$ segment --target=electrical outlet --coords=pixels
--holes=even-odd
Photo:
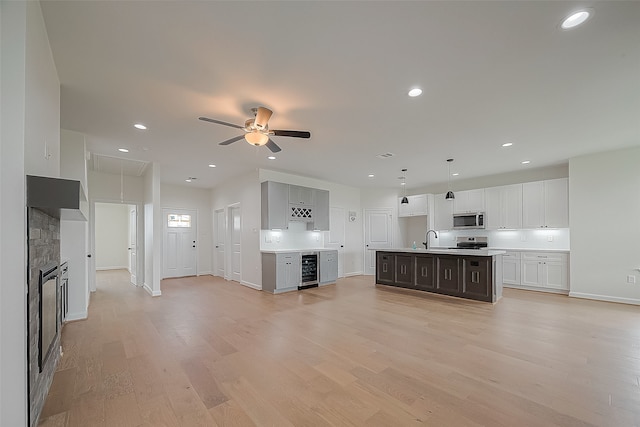
[[[547,241],[549,242],[553,242],[554,238],[553,240],[553,235],[548,235],[547,237]]]
[[[636,277],[633,275],[628,275],[627,278],[627,283],[631,284],[635,284],[636,282]]]
[[[272,243],[272,240],[270,235],[268,234],[266,235],[265,236],[265,243]]]

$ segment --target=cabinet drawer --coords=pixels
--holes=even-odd
[[[523,261],[536,261],[559,262],[566,263],[567,259],[567,253],[560,253],[538,252],[523,252],[521,255]]]

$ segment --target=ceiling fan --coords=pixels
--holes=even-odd
[[[249,143],[256,146],[261,146],[266,145],[273,153],[281,151],[281,148],[269,137],[274,136],[280,136],[300,138],[310,138],[311,134],[307,131],[283,130],[270,130],[268,127],[268,122],[273,112],[265,107],[251,108],[255,117],[251,119],[246,119],[244,126],[237,125],[222,121],[205,117],[199,117],[199,120],[223,125],[235,128],[242,129],[246,134],[237,136],[219,143],[219,145],[228,145],[244,138]]]

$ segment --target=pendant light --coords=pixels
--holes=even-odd
[[[450,169],[451,161],[452,163],[454,159],[450,158],[451,159],[447,159],[448,165],[448,191],[446,194],[445,199],[448,200],[454,200],[455,196],[453,192],[451,191],[450,182],[450,178],[451,174]]]
[[[409,203],[408,199],[406,195],[406,173],[407,169],[405,168],[406,169],[402,169],[403,174],[402,179],[402,185],[404,188],[404,195],[402,199],[401,200],[401,204],[407,204]]]

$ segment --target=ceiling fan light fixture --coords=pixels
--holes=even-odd
[[[256,113],[256,115],[254,123],[255,127],[259,130],[263,130],[267,129],[267,125],[270,118],[273,113],[272,111],[264,107],[258,107]]]
[[[260,132],[256,131],[251,131],[253,132],[246,133],[244,137],[247,142],[253,145],[258,146],[262,146],[266,144],[269,140],[269,139],[268,135],[266,135]]]

